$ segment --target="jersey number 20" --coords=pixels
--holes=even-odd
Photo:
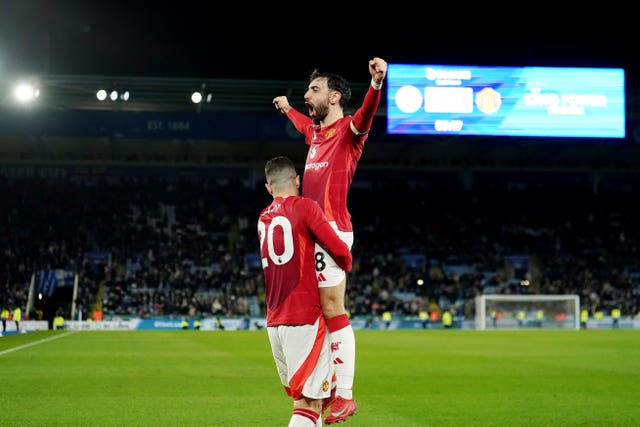
[[[260,246],[262,249],[266,237],[268,257],[275,265],[282,265],[290,261],[294,253],[294,246],[291,222],[285,216],[277,216],[272,219],[267,230],[265,223],[259,220],[258,229],[260,240]],[[282,253],[276,253],[275,248],[276,238],[279,247],[282,247]],[[268,267],[268,258],[262,258],[262,268]],[[273,232],[280,227],[281,232],[276,233]]]

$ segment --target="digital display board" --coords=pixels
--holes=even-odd
[[[625,138],[625,82],[624,69],[611,68],[526,67],[396,64],[390,63],[387,72],[387,134],[523,136],[550,137]]]

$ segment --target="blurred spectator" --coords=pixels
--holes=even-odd
[[[387,310],[382,313],[382,319],[384,323],[385,327],[385,329],[389,329],[391,324],[392,318],[392,312]]]
[[[15,306],[14,311],[13,309],[13,314],[12,318],[15,324],[16,328],[16,332],[19,333],[21,332],[20,326],[22,318],[22,311],[20,306]]]
[[[442,314],[442,326],[447,329],[451,328],[453,321],[452,315],[450,311],[449,310],[445,310]]]
[[[4,306],[2,306],[2,308],[0,312],[0,318],[2,325],[2,333],[6,332],[7,321],[9,317],[9,310]]]
[[[58,313],[54,318],[53,321],[53,325],[55,330],[60,330],[64,329],[65,325],[64,324],[65,320],[63,316],[62,315]]]
[[[429,320],[429,313],[426,309],[422,308],[419,312],[419,317],[423,329],[427,329],[430,327]]]
[[[589,312],[586,308],[582,308],[580,312],[580,325],[581,329],[586,329],[589,315]]]
[[[358,219],[358,238],[354,245],[354,271],[345,301],[353,316],[379,316],[383,306],[395,315],[419,316],[424,301],[435,325],[442,307],[463,306],[466,318],[472,317],[474,297],[480,293],[578,293],[590,313],[619,309],[622,315],[635,316],[640,310],[640,272],[637,266],[640,237],[639,208],[627,202],[638,191],[638,183],[604,187],[597,193],[578,184],[563,184],[555,181],[515,185],[504,179],[479,179],[471,193],[427,174],[398,186],[391,171],[380,177],[363,169],[358,177],[367,185],[355,186],[349,200]],[[40,268],[70,268],[79,271],[78,306],[91,313],[95,307],[108,318],[119,316],[194,316],[198,314],[227,317],[264,315],[264,289],[259,266],[251,263],[251,254],[257,252],[252,229],[245,224],[265,203],[262,186],[245,179],[180,179],[168,172],[166,177],[140,176],[101,177],[94,179],[0,178],[0,195],[7,226],[0,229],[0,303],[27,302],[31,273]],[[110,255],[111,265],[94,265],[86,259],[89,253],[102,251]],[[370,209],[381,189],[389,189],[390,202],[373,213]],[[514,266],[504,261],[514,254],[525,254],[526,266]],[[403,255],[420,254],[425,262],[406,264]]]
[[[621,310],[617,308],[613,308],[611,312],[612,324],[612,328],[615,329],[619,328],[619,322],[621,315]]]

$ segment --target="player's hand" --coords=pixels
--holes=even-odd
[[[289,103],[288,98],[285,96],[279,96],[274,98],[272,102],[277,110],[281,113],[286,115],[291,108],[292,108]]]
[[[386,74],[387,70],[387,62],[380,58],[376,57],[369,61],[369,70],[372,77],[376,84],[382,84]]]

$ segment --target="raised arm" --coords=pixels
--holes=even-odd
[[[287,96],[278,96],[273,99],[273,103],[277,111],[285,115],[289,118],[296,128],[301,134],[305,135],[307,127],[313,123],[311,118],[301,113],[292,107],[289,102]]]
[[[287,97],[285,96],[278,96],[274,98],[272,102],[277,110],[282,114],[287,115],[287,114],[291,108],[292,109]]]
[[[381,98],[381,89],[387,70],[387,63],[383,59],[376,57],[369,61],[369,70],[371,77],[371,83],[368,89],[361,107],[354,113],[351,125],[353,132],[359,135],[363,135],[369,132],[377,109]]]

